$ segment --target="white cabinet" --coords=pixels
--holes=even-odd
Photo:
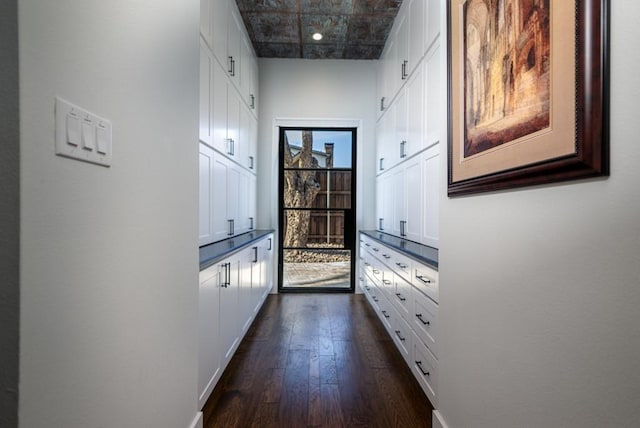
[[[212,108],[213,96],[213,90],[212,85],[215,60],[205,43],[201,37],[200,42],[200,93],[199,140],[213,147],[213,140],[214,126],[212,122],[213,116]],[[203,1],[202,4],[207,3]]]
[[[213,183],[214,179],[214,152],[211,148],[200,142],[199,159],[199,245],[205,245],[215,241],[215,231],[214,220],[211,215],[213,211],[214,203]]]
[[[251,324],[262,305],[272,285],[272,279],[268,276],[272,273],[273,253],[273,234],[268,234],[235,253],[228,256],[200,272],[199,285],[199,333],[198,393],[200,408],[203,407]]]
[[[211,47],[213,54],[217,57],[220,64],[225,65],[227,62],[227,49],[229,13],[229,0],[200,0],[203,2],[210,2],[211,19],[211,41],[209,45]]]
[[[408,42],[408,61],[407,72],[410,76],[418,65],[425,51],[425,0],[410,0],[409,4],[405,7],[407,11],[409,21]]]
[[[438,272],[420,261],[411,258],[405,253],[394,249],[368,236],[360,234],[360,276],[364,294],[382,323],[427,396],[433,405],[437,407],[438,351],[438,301],[430,297],[438,295],[432,291],[437,288]]]
[[[439,146],[435,145],[425,152],[423,159],[423,182],[422,184],[423,206],[421,210],[423,221],[423,229],[421,242],[435,248],[439,248],[439,185],[440,167]]]
[[[244,27],[241,20],[235,10],[235,5],[231,4],[230,9],[231,11],[228,16],[228,28],[227,51],[227,56],[226,60],[227,68],[227,73],[234,85],[239,89],[241,88],[242,46],[242,40],[244,36]]]
[[[411,76],[405,88],[407,99],[406,138],[404,153],[405,157],[410,157],[419,152],[424,148],[423,132],[424,116],[424,88],[423,63],[421,63]]]
[[[439,142],[441,137],[442,124],[444,115],[443,116],[442,95],[443,92],[442,83],[441,55],[439,43],[437,41],[427,55],[425,62],[425,142],[425,146],[428,147]]]
[[[404,181],[402,190],[397,190],[397,193],[404,193],[403,217],[404,225],[402,231],[406,239],[416,242],[421,242],[422,222],[422,218],[421,213],[423,192],[421,191],[422,179],[422,172],[421,157],[417,156],[409,160],[404,168]]]
[[[201,407],[212,391],[221,374],[220,347],[219,341],[220,331],[219,314],[220,306],[219,302],[220,294],[220,287],[218,271],[218,266],[214,265],[200,272],[199,279],[199,328],[198,332],[199,338],[198,396]]]
[[[224,154],[229,149],[228,130],[228,83],[224,72],[219,64],[214,61],[213,63],[211,76],[212,76],[210,85],[211,89],[210,97],[211,99],[211,125],[213,129],[211,142],[207,144]],[[201,92],[201,99],[205,95]]]

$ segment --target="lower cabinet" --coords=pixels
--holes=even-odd
[[[360,270],[359,275],[360,287],[409,367],[434,407],[437,408],[437,393],[438,337],[437,333],[438,317],[438,273],[435,269],[408,256],[365,235],[360,234]]]
[[[261,307],[272,286],[272,268],[274,256],[272,233],[255,242],[200,272],[199,297],[199,358],[198,393],[200,409],[204,406],[225,368],[228,364]]]

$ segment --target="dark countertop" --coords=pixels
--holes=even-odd
[[[274,232],[274,230],[255,230],[240,235],[204,246],[199,248],[199,257],[200,269],[201,271],[234,253],[247,247],[251,244],[263,238],[267,235]]]
[[[362,230],[359,232],[406,255],[420,262],[428,265],[433,268],[438,269],[438,249],[410,241],[394,236],[376,231]]]

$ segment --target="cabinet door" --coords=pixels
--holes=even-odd
[[[397,57],[397,43],[394,37],[391,34],[387,41],[387,49],[386,54],[383,60],[384,64],[384,77],[385,97],[388,101],[389,107],[399,87],[400,75],[400,66]]]
[[[212,27],[211,0],[200,0],[200,33],[206,42],[207,45],[211,46],[212,42]]]
[[[426,28],[425,35],[426,39],[425,46],[428,51],[432,44],[440,34],[441,12],[441,8],[440,4],[441,0],[426,0]]]
[[[258,122],[253,116],[249,116],[249,168],[255,175],[257,172],[257,166],[258,132]]]
[[[408,117],[407,113],[408,107],[407,102],[408,94],[405,86],[400,92],[395,101],[395,114],[396,118],[395,125],[395,134],[390,155],[391,156],[391,160],[390,164],[394,165],[405,160],[409,155],[409,146],[407,130],[408,130]]]
[[[391,191],[393,196],[393,221],[391,230],[393,235],[400,237],[404,237],[406,234],[405,224],[406,226],[404,187],[404,168],[398,168],[393,174]]]
[[[243,28],[242,21],[238,18],[237,14],[232,10],[228,18],[228,30],[227,53],[227,73],[231,80],[238,90],[240,90],[241,66],[242,68],[241,57],[241,42],[243,35],[242,27]]]
[[[444,110],[446,107],[442,105],[441,68],[441,63],[439,42],[436,42],[433,48],[428,54],[425,65],[426,69],[426,95],[425,102],[426,106],[425,139],[425,147],[428,147],[440,141],[441,128],[444,115]]]
[[[406,239],[420,243],[422,230],[422,202],[423,192],[421,191],[422,179],[422,171],[421,156],[416,156],[407,162],[404,172],[404,184],[402,190],[398,189],[397,192],[404,192],[405,196],[404,201],[404,219],[405,223],[402,232],[404,232]]]
[[[409,34],[408,41],[409,45],[408,64],[408,73],[411,74],[416,68],[425,51],[425,38],[424,34],[425,30],[425,0],[411,0],[408,6],[409,30]]]
[[[240,71],[239,69],[240,87],[243,101],[245,105],[250,108],[251,106],[251,101],[252,71],[252,64],[251,64],[253,52],[250,46],[250,42],[247,37],[242,37],[240,44]]]
[[[254,305],[252,293],[252,275],[254,268],[254,262],[258,247],[253,246],[242,250],[239,254],[240,261],[239,268],[240,270],[238,288],[238,309],[237,314],[241,331],[241,337],[247,331],[253,319],[254,311]]]
[[[397,61],[396,65],[397,69],[397,88],[399,89],[401,85],[405,82],[409,75],[409,67],[410,69],[409,60],[409,21],[407,15],[408,9],[404,8],[396,19],[397,23],[397,30],[394,35],[397,48]]]
[[[228,16],[229,12],[228,5],[229,0],[209,0],[211,3],[211,30],[212,37],[211,46],[214,54],[217,58],[221,65],[227,64],[227,50],[228,28]]]
[[[415,70],[406,86],[407,100],[407,140],[405,152],[409,157],[422,150],[424,146],[423,137],[424,109],[424,89],[423,66],[422,63]]]
[[[376,105],[377,119],[381,118],[385,111],[385,104],[388,100],[386,98],[384,83],[384,70],[385,72],[384,63],[384,52],[381,56],[381,60],[377,62],[376,67],[376,75],[377,81],[376,85],[377,103]]]
[[[239,159],[242,152],[240,137],[240,101],[237,93],[232,87],[228,87],[227,112],[227,137],[226,154],[233,159]]]
[[[228,159],[218,153],[214,153],[213,171],[212,178],[212,198],[211,217],[212,237],[213,241],[218,241],[229,237],[230,228],[229,221],[232,217],[229,217],[228,211],[229,207],[228,203],[229,195],[236,192],[229,192],[230,179],[231,175],[231,165]]]
[[[248,107],[243,104],[240,104],[240,123],[239,138],[238,138],[236,158],[239,164],[250,170],[254,161],[250,158],[254,155],[251,154],[251,126],[253,119]]]
[[[233,193],[238,194],[234,199],[237,201],[238,213],[234,218],[236,219],[235,224],[235,234],[239,234],[244,233],[250,230],[250,217],[249,210],[250,188],[250,173],[244,170],[237,169],[238,177],[238,187],[234,187]]]
[[[240,216],[240,199],[246,199],[246,196],[240,194],[241,179],[242,171],[237,165],[232,162],[227,161],[228,163],[227,186],[227,196],[226,200],[227,206],[227,211],[226,213],[227,219],[231,224],[228,230],[228,237],[240,233],[239,231],[242,227]]]
[[[212,90],[211,95],[211,112],[212,116],[211,120],[212,132],[211,146],[220,152],[225,153],[227,149],[227,100],[228,96],[227,85],[227,80],[224,71],[216,61],[213,61],[212,66],[213,71],[211,85]]]
[[[218,270],[218,266],[213,266],[200,273],[199,298],[198,297],[199,309],[198,317],[199,321],[199,343],[198,384],[199,402],[201,408],[208,398],[221,374],[220,357],[219,328],[220,292]]]
[[[248,174],[249,185],[248,198],[248,211],[249,225],[248,229],[252,230],[256,229],[256,224],[257,216],[256,218],[257,192],[257,181],[256,176],[252,174]]]
[[[383,216],[383,226],[386,233],[394,234],[394,228],[395,220],[394,216],[395,204],[395,194],[398,192],[394,188],[394,176],[390,173],[386,173],[382,178],[382,196],[383,200],[382,204]]]
[[[220,274],[220,334],[221,366],[225,368],[234,353],[240,339],[240,330],[238,312],[239,272],[239,258],[235,255],[219,265]]]
[[[263,246],[264,250],[263,254],[261,270],[262,283],[261,286],[262,289],[261,302],[271,290],[273,285],[273,276],[274,272],[273,269],[275,260],[274,259],[275,252],[274,243],[274,237],[271,233],[263,242]]]
[[[423,233],[421,241],[424,244],[435,248],[439,248],[439,186],[440,168],[439,145],[435,145],[429,149],[424,153],[423,178],[423,195],[424,200],[423,205]]]
[[[215,238],[215,234],[212,219],[214,207],[214,194],[213,190],[214,174],[214,151],[203,143],[200,143],[199,158],[199,245],[202,246],[214,242]]]
[[[376,179],[376,229],[380,231],[385,231],[386,224],[385,220],[384,205],[384,197],[385,199],[383,184],[383,178],[387,176],[377,176]]]
[[[213,67],[215,60],[211,54],[203,39],[200,39],[200,85],[199,98],[200,102],[199,129],[199,137],[200,141],[212,146],[213,130],[212,117],[212,90],[211,85],[213,78]],[[203,0],[203,4],[207,2]]]
[[[259,85],[259,69],[258,62],[255,56],[252,55],[251,62],[251,76],[252,80],[250,98],[250,106],[252,109],[256,118],[258,117],[258,107]]]

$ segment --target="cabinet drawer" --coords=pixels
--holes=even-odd
[[[410,365],[416,377],[425,393],[431,402],[433,406],[437,408],[437,361],[433,355],[425,345],[419,340],[414,340],[413,346],[412,359]]]
[[[416,289],[432,299],[436,304],[438,301],[438,272],[422,265],[418,267],[414,267],[413,272],[414,272],[412,282]]]
[[[393,330],[392,335],[398,349],[408,365],[411,365],[412,351],[413,334],[408,324],[403,317],[396,315],[393,318]]]
[[[394,293],[392,300],[401,316],[410,324],[411,323],[413,307],[413,294],[412,285],[401,276],[397,274],[394,277],[394,282],[395,286]]]
[[[437,318],[438,310],[438,305],[430,299],[419,292],[415,292],[414,295],[411,326],[417,335],[422,341],[432,352],[436,358],[438,357],[437,340],[438,322]]]
[[[412,267],[413,263],[410,259],[399,254],[395,252],[392,262],[394,271],[401,276],[407,281],[411,283],[412,281]]]

